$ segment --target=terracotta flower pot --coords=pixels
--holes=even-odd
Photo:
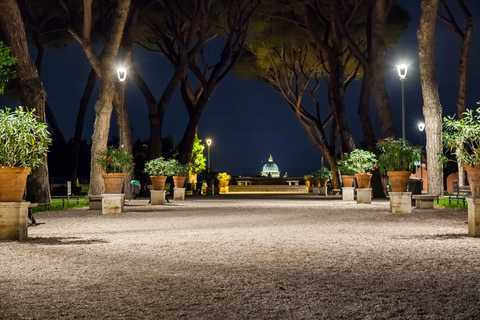
[[[346,187],[352,187],[354,186],[354,182],[355,176],[353,175],[341,175],[341,178],[343,182],[343,186]]]
[[[29,167],[0,167],[0,202],[21,202],[24,194],[26,184],[27,176],[30,174],[31,170]]]
[[[319,187],[326,187],[327,183],[328,183],[329,179],[319,179]]]
[[[183,188],[185,183],[186,177],[178,176],[173,176],[174,186],[176,188]]]
[[[373,174],[355,174],[355,176],[357,183],[357,187],[360,188],[369,188],[372,175]]]
[[[387,171],[387,175],[389,178],[392,191],[393,192],[406,192],[409,182],[409,180],[411,173],[410,171]]]
[[[463,166],[465,170],[466,172],[467,170],[467,176],[471,191],[472,197],[473,198],[479,198],[480,196],[480,167],[474,168],[470,165],[468,164],[464,164]]]
[[[150,177],[152,184],[151,189],[154,190],[164,190],[165,186],[165,181],[166,183],[167,176],[150,176]]]
[[[126,173],[105,173],[101,175],[104,180],[105,190],[106,195],[107,194],[120,194],[122,193],[122,189],[124,182],[125,177]]]

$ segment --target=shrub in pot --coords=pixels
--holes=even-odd
[[[369,188],[372,175],[370,172],[376,169],[377,161],[376,155],[372,152],[365,150],[360,149],[356,149],[344,157],[351,163],[351,166],[355,172],[355,176],[357,183],[358,188]]]
[[[149,174],[150,178],[152,182],[152,190],[164,190],[165,182],[168,176],[173,176],[175,173],[175,169],[177,165],[177,160],[173,159],[169,160],[165,160],[163,157],[159,157],[146,162],[144,170],[145,173]]]
[[[320,187],[325,187],[327,183],[331,178],[332,180],[332,174],[330,170],[328,168],[322,167],[322,168],[311,174],[314,177],[315,181],[318,181]]]
[[[351,162],[348,154],[344,154],[341,159],[337,161],[337,166],[341,173],[341,177],[343,184],[344,187],[353,187],[354,183],[355,176],[356,170],[353,163]]]
[[[104,179],[105,189],[105,193],[110,194],[118,194],[122,192],[122,189],[126,172],[132,171],[134,166],[132,155],[127,153],[123,148],[116,148],[113,146],[108,146],[104,151],[99,152],[96,158],[97,163],[101,166],[103,171],[102,178]]]
[[[175,160],[173,178],[175,188],[183,188],[185,183],[186,177],[188,176],[190,169],[190,163],[183,165],[177,160]]]
[[[44,163],[45,156],[52,141],[49,133],[46,124],[38,121],[32,110],[27,109],[19,106],[13,113],[10,109],[0,110],[0,181],[0,202],[14,202],[22,200],[28,174],[38,166]]]
[[[421,150],[421,147],[412,145],[411,143],[404,139],[400,139],[386,138],[388,139],[380,140],[377,144],[377,148],[379,149],[380,153],[378,161],[378,165],[382,174],[386,174],[389,176],[392,192],[405,192],[407,189],[413,165],[412,164],[415,150]]]
[[[464,118],[455,120],[455,116],[449,116],[444,118],[443,125],[443,143],[455,156],[457,160],[462,162],[467,175],[473,198],[480,198],[480,108],[477,108],[476,111],[468,110],[463,114]],[[449,159],[441,153],[440,158],[441,162],[445,162]]]
[[[225,173],[219,173],[217,176],[217,180],[220,182],[220,186],[221,188],[220,192],[225,192],[227,191],[226,188],[228,186],[230,179],[231,181],[231,176],[224,172]]]

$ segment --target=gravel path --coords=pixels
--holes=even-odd
[[[35,216],[40,225],[29,228],[29,239],[24,242],[0,241],[0,319],[315,319],[480,319],[480,239],[467,236],[467,211],[450,209],[413,209],[412,214],[390,214],[388,201],[376,201],[368,205],[310,196],[219,196],[211,197],[191,197],[183,202],[172,202],[164,206],[149,206],[146,200],[127,201],[124,214],[101,215],[101,211],[81,209],[58,212],[39,213]]]

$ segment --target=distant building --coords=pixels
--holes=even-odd
[[[261,174],[262,177],[271,177],[276,178],[280,177],[280,172],[277,165],[273,162],[273,159],[271,154],[267,164],[264,165]]]

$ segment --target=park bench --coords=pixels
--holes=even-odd
[[[237,185],[251,185],[252,183],[252,181],[250,180],[237,180]]]
[[[33,208],[38,206],[38,203],[30,203],[28,207],[28,219],[29,219],[32,226],[36,225],[37,223],[33,216],[32,209]]]
[[[415,207],[418,208],[434,208],[434,200],[438,200],[438,196],[432,195],[412,195],[412,199],[415,200]]]
[[[287,185],[299,185],[299,180],[290,180],[286,182],[289,184]]]

